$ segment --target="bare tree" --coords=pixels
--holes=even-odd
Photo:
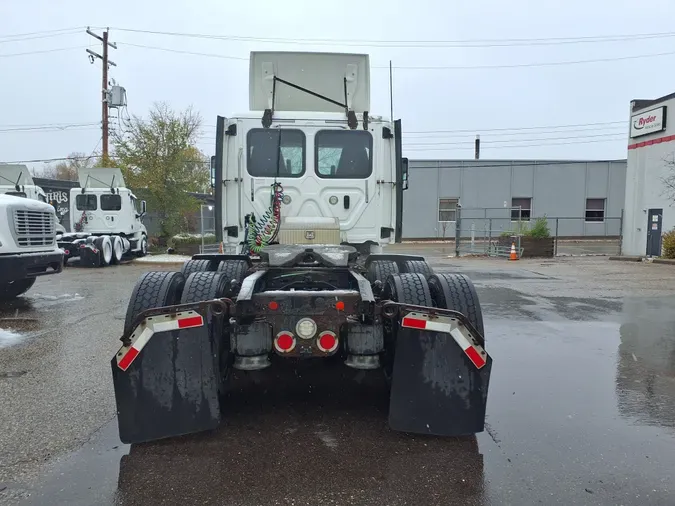
[[[83,153],[73,152],[64,160],[53,165],[48,165],[41,169],[35,171],[35,176],[54,179],[74,181],[78,180],[78,171],[82,168],[89,168],[95,165],[96,161],[96,157],[90,157]]]

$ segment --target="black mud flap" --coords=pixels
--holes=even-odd
[[[449,334],[405,328],[399,328],[397,333],[390,398],[389,425],[395,431],[443,436],[458,436],[474,434],[484,430],[487,396],[492,360],[488,355],[485,365],[478,370]]]
[[[196,328],[159,332],[153,335],[125,372],[118,365],[117,358],[113,357],[111,362],[117,409],[120,438],[123,443],[139,443],[214,429],[219,425],[221,417],[220,403],[222,384],[220,369],[222,348],[219,342],[221,326],[210,312],[205,319],[205,325]]]
[[[82,267],[86,267],[97,268],[101,266],[101,253],[98,251],[87,246],[79,249],[79,265]]]

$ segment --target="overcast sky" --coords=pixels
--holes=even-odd
[[[675,35],[586,43],[560,43],[562,38],[672,33],[675,5],[671,0],[630,1],[618,0],[474,0],[470,2],[419,0],[343,0],[339,2],[260,0],[145,0],[105,2],[78,0],[0,0],[0,162],[63,157],[74,151],[90,153],[100,147],[100,62],[91,65],[84,50],[87,46],[100,53],[100,43],[85,33],[85,26],[110,27],[110,39],[119,45],[109,56],[116,63],[109,75],[127,89],[129,114],[145,115],[154,101],[165,101],[178,110],[191,105],[201,113],[205,129],[199,145],[207,156],[214,153],[215,117],[248,110],[248,55],[251,50],[310,50],[370,53],[371,57],[371,113],[389,115],[388,62],[393,60],[395,116],[403,119],[405,152],[410,158],[472,158],[474,134],[481,133],[483,158],[572,159],[625,159],[630,99],[655,98],[675,91],[675,55],[627,59],[632,56],[675,52]],[[137,33],[124,29],[206,34],[250,38],[246,40],[196,38]],[[336,39],[322,44],[290,43],[264,39]],[[599,62],[549,66],[514,66],[579,60],[613,60]],[[50,124],[76,124],[80,126],[57,131],[40,129]],[[176,53],[137,45],[215,55],[222,58]],[[545,39],[537,45],[512,39]],[[38,32],[74,28],[55,35]],[[409,67],[462,67],[429,70]],[[413,48],[411,41],[433,41]],[[558,127],[526,130],[530,127]]]

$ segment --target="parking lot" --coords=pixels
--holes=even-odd
[[[387,400],[383,381],[377,373],[357,372],[344,367],[269,370],[235,377],[225,423],[214,432],[130,447],[119,442],[109,362],[118,347],[127,301],[136,280],[144,270],[179,268],[135,263],[102,269],[67,268],[61,275],[41,278],[22,300],[0,310],[0,482],[0,504],[90,504],[364,505],[531,505],[675,505],[675,310],[675,270],[672,266],[608,261],[606,257],[564,258],[516,261],[479,258],[452,258],[452,246],[414,244],[391,249],[425,255],[436,270],[465,272],[476,284],[484,311],[487,349],[494,359],[488,402],[487,431],[470,438],[446,439],[398,434],[387,429]]]

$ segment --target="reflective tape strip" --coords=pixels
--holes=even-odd
[[[131,336],[131,342],[129,346],[122,346],[118,352],[116,357],[118,366],[121,370],[126,371],[155,333],[183,329],[199,327],[204,325],[203,317],[194,311],[186,311],[172,315],[163,315],[146,318],[139,326],[135,328]]]
[[[411,312],[402,319],[402,327],[445,333],[450,334],[478,370],[484,367],[487,362],[487,355],[482,346],[478,345],[469,331],[459,320],[449,317],[437,316],[433,318],[429,315],[421,313]]]

